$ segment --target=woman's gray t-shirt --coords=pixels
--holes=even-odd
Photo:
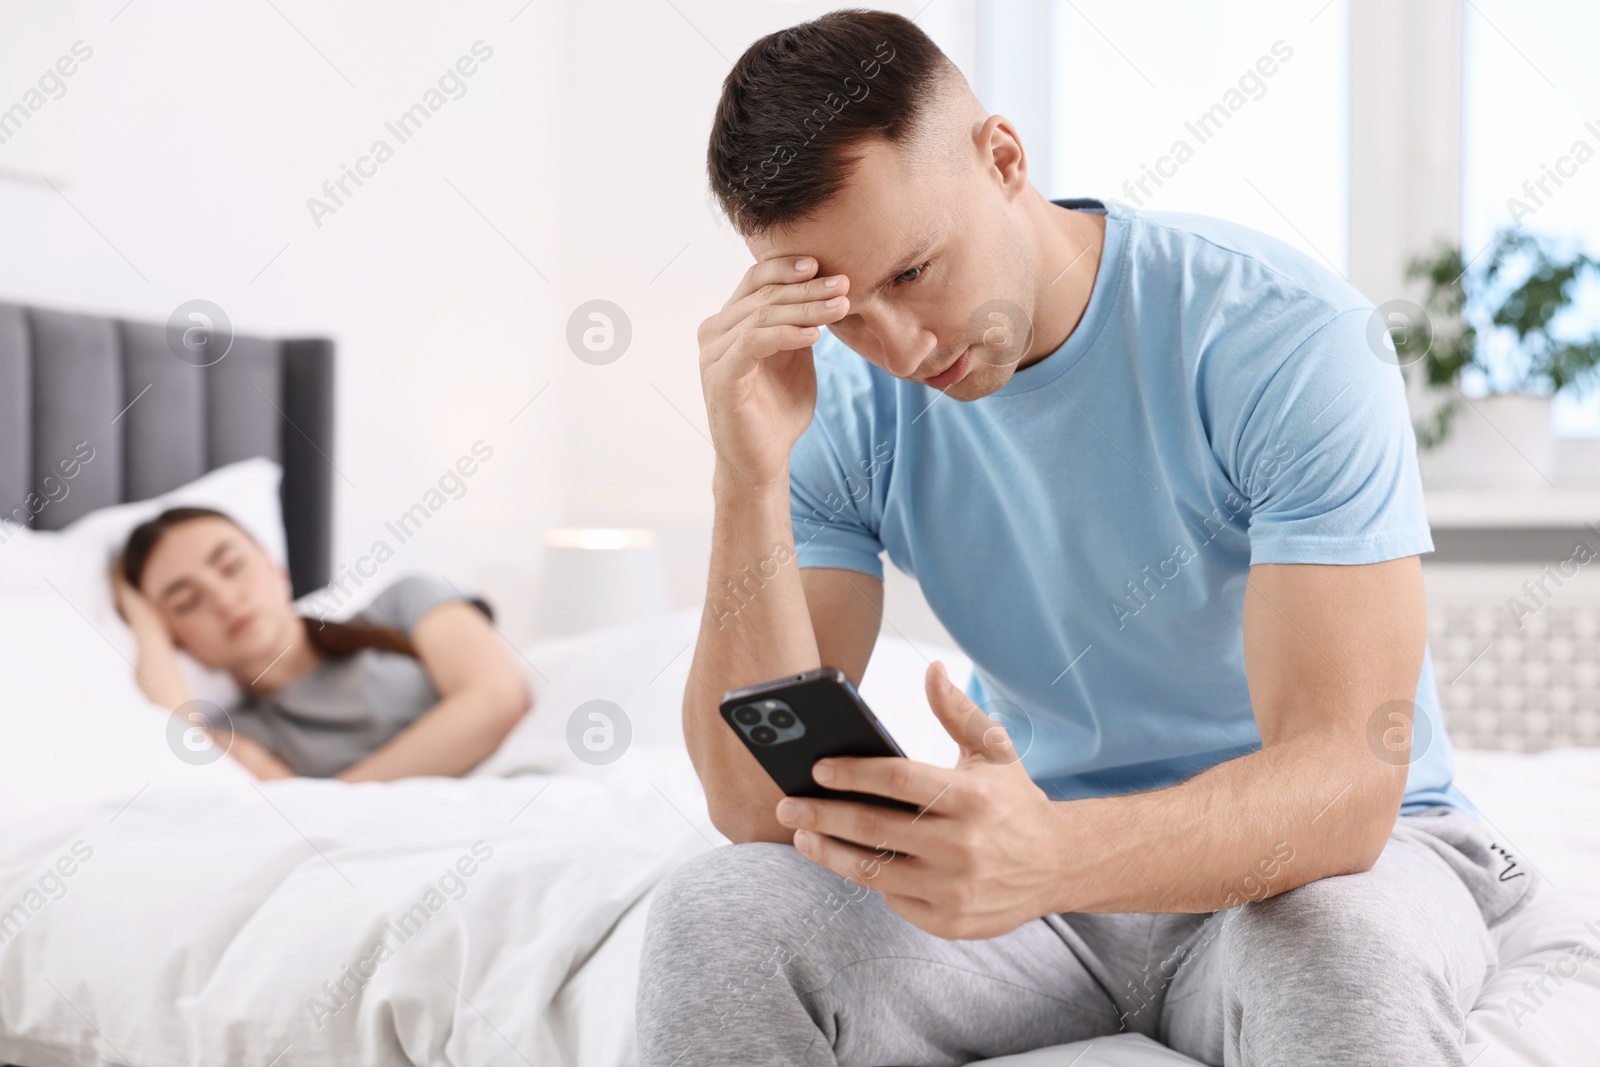
[[[270,696],[245,695],[228,713],[234,730],[265,745],[299,776],[330,777],[384,745],[441,700],[419,660],[402,654],[366,649],[347,657],[327,657],[311,672]],[[410,636],[417,622],[435,606],[464,598],[450,583],[430,576],[405,576],[384,589],[354,620],[390,627]]]

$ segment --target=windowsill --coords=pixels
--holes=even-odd
[[[1446,529],[1580,528],[1590,523],[1600,524],[1600,488],[1590,489],[1503,490],[1425,490],[1426,509],[1430,527]]]

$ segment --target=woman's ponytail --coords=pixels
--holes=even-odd
[[[417,652],[410,638],[398,629],[359,622],[341,622],[313,619],[302,616],[309,642],[323,656],[331,658],[344,658],[368,649],[399,654],[417,658]]]

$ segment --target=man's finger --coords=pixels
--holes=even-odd
[[[788,284],[810,280],[819,268],[814,256],[797,256],[777,256],[756,262],[746,271],[726,305],[730,307],[768,284]]]
[[[780,325],[747,330],[737,334],[720,355],[715,358],[713,372],[725,380],[734,380],[749,374],[765,360],[780,357],[810,356],[809,349],[820,337],[820,329],[795,325]]]
[[[735,341],[753,328],[791,323],[800,326],[830,326],[850,313],[850,297],[848,281],[842,279],[836,288],[826,288],[830,278],[814,278],[809,282],[780,286],[770,299],[757,292],[721,310],[701,324],[701,363],[715,363]]]
[[[867,849],[814,832],[801,830],[796,832],[794,842],[796,849],[809,859],[855,883],[880,892],[923,899],[925,874],[915,857],[898,855],[888,850]]]
[[[925,855],[932,847],[928,832],[934,825],[932,821],[922,821],[919,815],[864,802],[827,798],[784,798],[777,807],[779,821],[787,827],[814,831],[876,851],[891,851],[904,855]]]
[[[954,771],[903,757],[833,757],[817,761],[813,766],[813,779],[831,789],[870,794],[908,802],[922,809],[932,805],[946,790],[954,778]]]
[[[848,294],[850,287],[849,276],[835,274],[809,277],[799,276],[800,280],[777,279],[769,281],[744,294],[737,294],[726,303],[720,315],[728,316],[728,322],[739,322],[756,306],[769,303],[784,303],[812,300],[823,300]]]
[[[942,661],[935,661],[926,671],[926,691],[930,706],[948,733],[960,746],[964,757],[976,757],[995,764],[1018,763],[1020,757],[1005,726],[986,713],[949,679],[947,669]]]

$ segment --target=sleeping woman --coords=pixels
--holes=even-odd
[[[211,509],[186,507],[169,510],[132,531],[113,577],[118,605],[137,637],[139,684],[151,701],[174,710],[192,699],[175,654],[181,649],[205,666],[227,671],[240,686],[241,700],[226,715],[207,718],[207,733],[258,778],[333,777],[354,782],[428,775],[461,776],[489,756],[531,706],[526,681],[483,612],[442,579],[407,576],[386,587],[357,619],[341,623],[304,618],[293,610],[287,572],[229,517]]]

